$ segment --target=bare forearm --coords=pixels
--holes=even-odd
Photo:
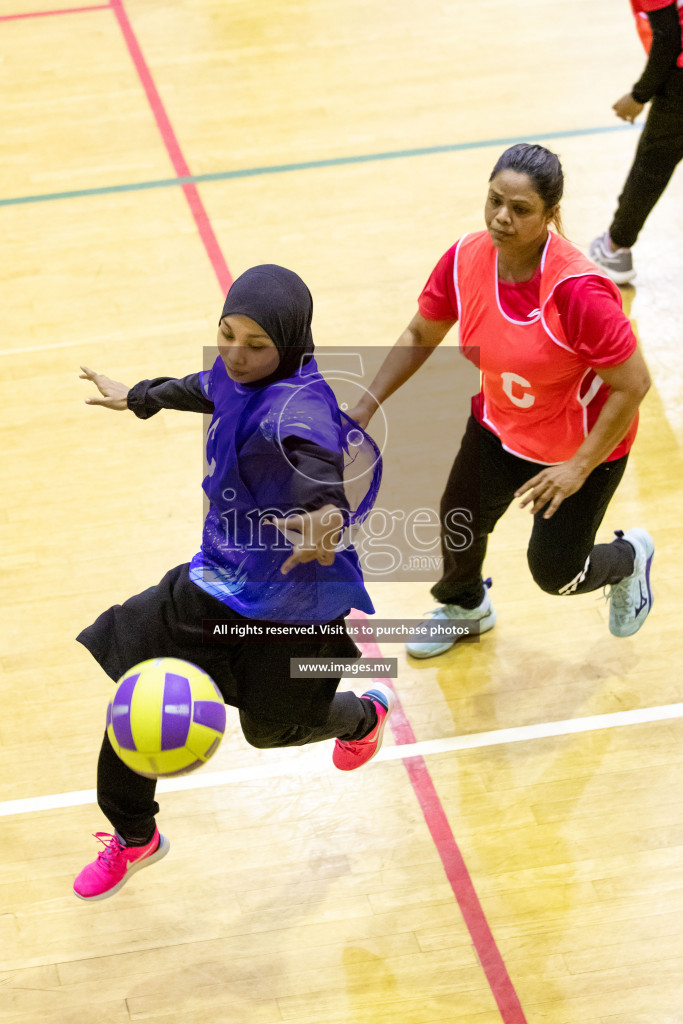
[[[565,499],[578,491],[592,471],[607,458],[626,434],[636,414],[639,403],[643,396],[636,391],[619,391],[613,390],[604,405],[593,428],[574,456],[566,462],[547,467],[530,479],[515,492],[516,497],[524,497],[520,507],[531,505],[530,511],[535,515],[543,512],[543,518],[550,519]]]
[[[571,460],[587,475],[607,458],[627,433],[636,415],[644,394],[636,394],[632,392],[612,391],[604,405],[592,429]]]
[[[434,322],[424,321],[417,315],[403,332],[387,356],[364,396],[359,404],[369,415],[373,414],[380,405],[403,385],[424,363],[452,326],[451,322]]]

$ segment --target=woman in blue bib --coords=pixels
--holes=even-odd
[[[335,397],[316,367],[311,330],[312,298],[304,282],[294,272],[272,264],[251,268],[234,282],[225,300],[218,331],[218,355],[211,369],[177,379],[164,377],[143,381],[130,388],[82,366],[82,378],[93,381],[101,394],[87,403],[135,413],[142,420],[165,408],[212,413],[206,441],[207,472],[203,484],[208,504],[200,550],[189,563],[172,568],[157,585],[104,612],[77,637],[114,681],[140,661],[158,657],[180,657],[203,668],[216,682],[227,704],[237,707],[244,736],[255,747],[301,745],[335,737],[333,763],[347,771],[366,763],[378,751],[392,700],[391,690],[378,686],[360,696],[337,690],[340,679],[290,679],[290,658],[358,658],[360,653],[344,629],[344,616],[353,608],[373,613],[355,549],[341,541],[345,528],[361,521],[371,508],[379,486],[381,460],[372,440],[339,410]],[[73,883],[76,896],[90,900],[112,896],[134,871],[164,857],[170,845],[156,827],[155,781],[133,773],[116,755],[105,733],[98,764],[98,804],[115,829],[113,835],[97,833],[103,848]],[[255,642],[252,637],[267,626],[304,623],[329,626],[325,636]],[[367,463],[363,492],[351,504],[343,483],[345,459]],[[237,625],[252,636],[234,643],[211,642],[212,633],[238,632]]]

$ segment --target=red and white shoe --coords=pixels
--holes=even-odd
[[[74,894],[83,900],[100,900],[114,895],[135,872],[163,858],[170,850],[170,841],[161,835],[157,829],[151,841],[144,846],[127,846],[118,836],[105,833],[93,834],[104,845],[95,861],[89,864],[79,873],[74,883]]]
[[[336,740],[333,755],[333,762],[336,767],[343,771],[353,770],[365,764],[373,758],[381,747],[384,729],[396,699],[392,689],[379,684],[372,689],[362,694],[361,699],[365,698],[371,700],[375,706],[378,720],[377,724],[367,736],[359,740],[351,741]]]

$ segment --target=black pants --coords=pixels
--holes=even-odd
[[[443,577],[430,591],[440,603],[456,604],[468,608],[476,607],[483,598],[482,568],[489,535],[512,501],[516,490],[545,467],[514,456],[505,450],[497,437],[470,417],[441,502]],[[611,543],[594,546],[594,539],[609,503],[623,475],[627,461],[625,457],[599,465],[588,477],[579,491],[565,500],[550,519],[544,519],[541,511],[535,515],[527,553],[529,567],[536,583],[547,593],[566,595],[587,592],[619,581],[633,572],[634,550],[627,541],[617,539]]]
[[[156,780],[142,777],[127,767],[115,753],[105,731],[98,762],[97,783],[98,804],[119,835],[130,845],[145,845],[153,836],[155,829],[155,816],[160,810],[155,798]],[[351,692],[344,691],[335,695],[329,704],[326,718],[320,724],[313,726],[285,725],[252,716],[243,710],[239,712],[241,728],[247,741],[255,747],[266,748],[302,745],[337,737],[348,740],[361,738],[374,728],[377,720],[375,708],[370,700],[360,698]]]
[[[618,207],[609,230],[610,236],[615,246],[629,248],[634,244],[644,223],[665,189],[677,165],[683,157],[683,69],[677,68],[671,72],[660,93],[653,98],[648,116],[637,147],[633,163],[618,202]]]
[[[77,636],[113,681],[119,679],[131,666],[147,659],[166,656],[182,658],[203,668],[214,680],[228,705],[236,706],[245,738],[254,747],[275,747],[306,744],[336,737],[346,740],[359,740],[374,728],[377,718],[373,703],[350,692],[335,693],[340,679],[290,679],[290,658],[357,658],[361,653],[345,632],[340,639],[260,643],[244,641],[227,644],[205,643],[202,622],[216,620],[251,622],[190,582],[187,563],[170,570],[158,584],[105,611]],[[105,733],[98,766],[98,804],[117,832],[132,845],[144,845],[155,832],[154,816],[159,809],[155,799],[156,782],[142,777],[127,768],[114,752]],[[341,618],[330,624],[336,626],[344,622]]]

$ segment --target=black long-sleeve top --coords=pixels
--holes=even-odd
[[[293,497],[295,506],[310,512],[329,504],[348,512],[349,506],[343,486],[343,456],[309,441],[293,436],[282,439],[282,445],[288,460],[296,471],[293,477]],[[213,414],[215,404],[203,393],[199,373],[194,373],[182,378],[160,377],[139,382],[130,389],[127,398],[128,407],[138,418],[147,419],[163,409],[171,409]]]
[[[675,0],[667,6],[647,13],[648,20],[652,29],[652,42],[647,63],[640,78],[632,88],[631,94],[638,103],[646,103],[661,89],[672,70],[676,68],[678,58],[681,52],[681,23],[679,19],[677,4]]]

